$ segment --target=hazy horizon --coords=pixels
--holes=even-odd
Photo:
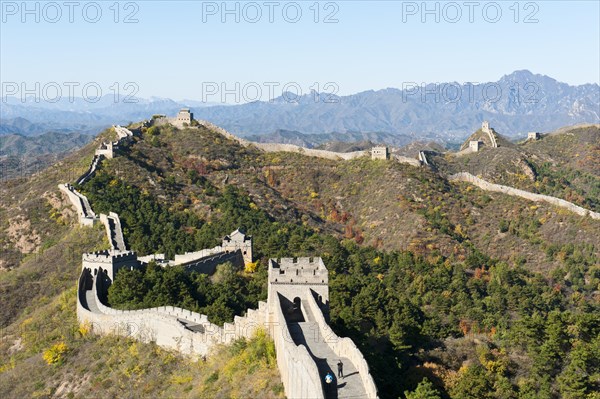
[[[572,85],[600,84],[600,49],[599,3],[594,1],[559,2],[472,2],[472,7],[459,2],[274,2],[271,9],[261,2],[170,2],[152,1],[105,3],[79,3],[71,9],[62,3],[4,2],[2,6],[0,73],[2,82],[24,84],[26,89],[55,82],[61,85],[76,83],[75,98],[85,84],[96,83],[104,95],[116,91],[145,98],[202,99],[214,84],[221,90],[261,89],[264,98],[270,86],[279,94],[287,85],[299,88],[304,94],[314,90],[343,96],[370,90],[402,87],[404,82],[492,82],[513,71],[526,69]]]

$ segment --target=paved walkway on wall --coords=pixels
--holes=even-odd
[[[85,305],[90,312],[95,313],[101,313],[96,301],[95,288],[93,285],[93,288],[89,290],[86,291],[86,295],[85,296],[86,300],[86,304]],[[94,283],[95,285],[95,276],[94,278]]]
[[[96,289],[95,285],[96,281],[96,276],[92,276],[93,282],[91,290],[86,290],[85,295],[85,303],[81,303],[84,307],[93,313],[100,314],[104,313],[100,309],[97,296],[95,295]],[[161,313],[164,315],[170,316],[177,319],[186,329],[196,332],[204,333],[205,329],[204,325],[197,323],[182,316],[175,316],[171,315],[167,312],[168,313]]]
[[[306,322],[290,323],[288,325],[292,338],[297,345],[302,344],[306,346],[310,354],[314,359],[319,371],[326,395],[326,399],[337,399],[354,398],[367,399],[366,391],[363,385],[361,377],[349,359],[337,356],[329,345],[321,335],[317,324],[308,307],[303,307]],[[328,390],[324,380],[325,376],[330,369],[335,378],[332,386],[337,386],[337,390],[333,389]],[[337,379],[337,364],[340,359],[343,365],[344,378]]]
[[[117,214],[111,212],[107,217],[108,227],[108,233],[111,244],[112,249],[121,251],[125,251],[127,250],[125,245],[119,218]]]
[[[77,180],[77,184],[81,185],[88,181],[92,176],[95,172],[97,168],[99,163],[103,157],[102,155],[95,155],[93,159],[90,167],[86,173],[81,177]]]

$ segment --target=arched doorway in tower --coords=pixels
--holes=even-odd
[[[302,302],[300,297],[295,297],[292,302],[291,310],[289,320],[291,322],[304,322],[305,320],[302,310],[301,302]]]
[[[293,323],[304,322],[305,320],[302,310],[301,301],[301,297],[296,297],[291,300],[282,296],[280,297],[282,309],[284,313],[285,318],[288,323]]]

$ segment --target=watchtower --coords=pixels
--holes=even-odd
[[[116,144],[111,141],[107,142],[109,143],[103,142],[102,142],[99,148],[95,151],[95,155],[101,155],[105,156],[107,159],[112,159],[114,155],[114,151],[115,145]]]
[[[292,258],[270,259],[268,273],[268,300],[269,312],[273,312],[277,303],[281,303],[283,307],[292,307],[299,310],[302,301],[308,293],[313,294],[325,317],[328,317],[329,302],[328,279],[328,271],[320,257],[316,258],[301,257],[296,259]],[[279,301],[275,300],[279,296]]]
[[[483,121],[481,130],[486,133],[490,133],[490,129],[489,122],[487,121]]]
[[[126,251],[107,250],[90,253],[84,253],[82,256],[82,269],[88,269],[94,276],[102,269],[108,279],[111,284],[118,270],[125,268],[132,270],[139,267],[139,263],[137,259],[137,255],[132,251]]]
[[[177,123],[182,125],[184,123],[191,124],[191,123],[193,119],[193,113],[190,112],[190,109],[186,108],[182,108],[177,115],[175,120]]]
[[[475,140],[471,140],[469,143],[469,148],[470,148],[472,152],[478,152],[481,146],[482,142],[480,141]]]
[[[244,259],[244,263],[248,263],[252,262],[253,257],[252,250],[252,237],[246,235],[237,228],[235,231],[228,235],[224,237],[222,243],[222,247],[223,251],[228,252],[234,252],[240,250]]]
[[[378,147],[373,147],[371,150],[371,158],[374,159],[381,159],[385,160],[389,159],[389,151],[388,147],[384,146],[376,146]]]

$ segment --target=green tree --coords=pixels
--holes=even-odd
[[[140,270],[134,270],[130,271],[125,269],[121,269],[116,274],[114,283],[110,287],[108,291],[108,300],[111,305],[117,304],[123,308],[133,308],[140,307],[141,303],[143,300],[146,290],[143,279],[145,273]]]
[[[432,383],[425,377],[418,385],[416,389],[411,392],[407,391],[403,392],[407,399],[442,399],[438,391],[434,387]]]
[[[467,367],[461,377],[451,391],[451,397],[454,399],[484,399],[493,398],[492,393],[494,390],[482,366],[477,365]]]

